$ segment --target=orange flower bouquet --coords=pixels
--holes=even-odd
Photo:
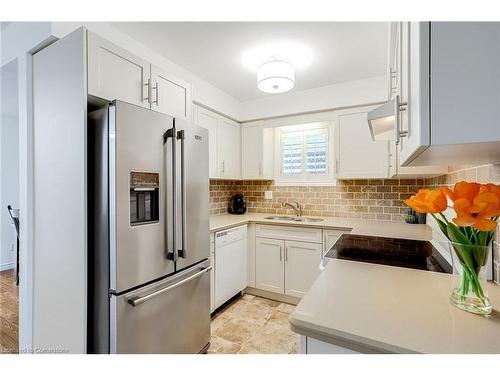
[[[408,206],[421,213],[429,213],[435,219],[441,230],[450,242],[449,245],[452,256],[454,272],[459,277],[454,277],[454,287],[450,299],[451,303],[455,306],[471,312],[486,315],[491,313],[492,309],[486,292],[484,288],[485,278],[485,270],[500,211],[500,185],[459,182],[454,186],[453,190],[446,188],[439,188],[434,190],[422,189],[405,201]],[[456,216],[450,221],[443,212],[448,209],[448,200],[452,201]]]

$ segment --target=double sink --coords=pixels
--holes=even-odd
[[[269,216],[264,218],[265,219],[269,220],[284,221],[305,222],[319,222],[323,221],[323,219],[317,218],[313,218],[297,216],[294,217],[290,216]]]

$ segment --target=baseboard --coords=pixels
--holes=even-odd
[[[2,271],[11,270],[9,269],[14,269],[14,262],[12,262],[8,263],[0,264],[0,272]]]
[[[251,287],[247,287],[244,292],[245,293],[257,296],[274,300],[290,304],[297,305],[300,300],[300,298],[295,297],[277,293],[267,291]]]

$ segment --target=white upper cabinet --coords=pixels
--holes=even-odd
[[[151,98],[151,108],[152,110],[166,114],[176,118],[180,118],[186,120],[190,120],[192,111],[191,106],[191,90],[190,85],[168,74],[165,71],[153,65],[151,67],[151,86],[150,90]]]
[[[404,22],[405,36],[401,41],[405,48],[407,66],[405,68],[405,76],[403,79],[406,83],[403,95],[406,103],[406,110],[400,111],[401,119],[401,130],[407,131],[407,136],[399,138],[399,165],[407,166],[410,159],[419,154],[427,148],[430,143],[429,110],[428,100],[429,90],[428,78],[429,56],[428,44],[429,36],[429,32],[428,23],[408,22]]]
[[[390,146],[389,142],[374,142],[371,137],[369,128],[367,125],[367,113],[372,107],[361,108],[339,111],[334,121],[335,133],[334,141],[335,143],[335,174],[337,179],[374,178],[387,178],[389,175],[389,170]]]
[[[400,162],[403,166],[444,164],[465,165],[485,163],[494,163],[500,161],[500,42],[500,24],[483,22],[412,22],[407,24],[408,36],[402,42],[408,44],[408,74],[409,84],[407,112],[406,137],[401,138]]]
[[[232,120],[198,105],[194,105],[194,122],[199,126],[207,128],[209,132],[209,178],[233,179],[237,179],[241,178],[241,137],[240,124]]]
[[[411,26],[409,22],[391,22],[389,36],[391,46],[389,49],[393,53],[389,53],[390,61],[388,72],[390,79],[389,84],[392,88],[389,94],[389,99],[393,99],[398,94],[400,98],[400,102],[405,103],[409,103],[406,110],[400,112],[400,121],[402,130],[409,130],[410,115],[414,117],[414,121],[418,121],[418,112],[411,109],[411,105],[420,102],[417,95],[419,85],[413,81],[410,75],[410,28]],[[416,142],[416,136],[413,131],[410,139],[402,139],[401,143],[397,145],[395,142],[391,142],[390,151],[389,174],[389,178],[403,178],[426,177],[441,175],[448,173],[448,166],[401,167],[400,162],[401,154],[409,149],[411,140]],[[413,87],[409,84],[413,82]],[[416,97],[414,100],[410,97]]]
[[[90,32],[87,33],[88,47],[88,94],[111,101],[116,99],[147,108],[151,107],[147,98],[147,85],[150,74],[150,63],[138,57],[102,38]]]
[[[393,98],[399,94],[399,90],[401,74],[400,55],[401,57],[400,32],[400,22],[390,22],[389,26],[388,55],[387,77],[388,87],[388,98],[389,100]]]
[[[242,124],[241,128],[242,166],[242,178],[247,179],[274,179],[274,128],[263,128],[263,121],[249,122],[251,123]]]
[[[88,48],[88,94],[100,98],[110,101],[115,99],[148,108],[178,118],[191,121],[192,108],[191,89],[190,85],[168,74],[163,70],[136,56],[91,32],[87,32]]]
[[[217,158],[218,150],[218,126],[219,116],[216,114],[199,106],[195,105],[194,108],[194,122],[199,126],[203,127],[207,129],[209,134],[209,178],[215,178],[219,177],[218,174],[218,156]]]
[[[237,179],[241,178],[241,141],[240,124],[234,121],[224,117],[221,117],[218,125],[218,147],[219,151],[218,156],[219,172],[219,176],[223,178],[232,178]]]

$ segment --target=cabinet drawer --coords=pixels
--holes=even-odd
[[[256,236],[258,237],[273,238],[277,239],[297,241],[317,243],[322,243],[322,229],[318,228],[311,228],[294,226],[292,227],[285,226],[267,225],[256,225]]]

